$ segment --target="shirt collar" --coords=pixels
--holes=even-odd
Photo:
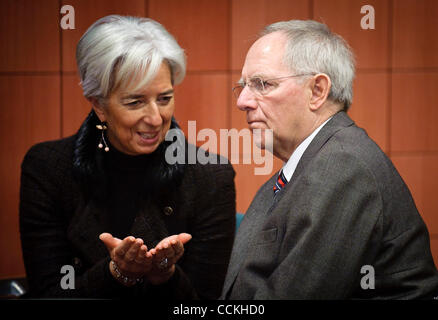
[[[332,117],[330,117],[316,129],[303,141],[301,143],[294,151],[289,159],[284,165],[282,169],[284,175],[288,182],[290,181],[299,161],[306,150],[314,138],[322,128]]]

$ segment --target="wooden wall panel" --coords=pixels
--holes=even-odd
[[[83,96],[82,89],[79,83],[79,77],[76,75],[62,75],[62,106],[63,104],[62,113],[62,136],[65,137],[76,133],[90,111],[92,106],[90,102]]]
[[[314,19],[327,24],[331,30],[341,35],[349,44],[353,49],[357,62],[357,68],[385,68],[389,67],[388,52],[388,34],[389,26],[388,24],[389,0],[368,0],[364,1],[336,0],[329,1],[323,0],[314,0]],[[370,5],[374,7],[375,13],[375,29],[362,29],[360,23],[362,18],[365,14],[360,13],[362,5]]]
[[[232,9],[231,32],[231,69],[235,71],[240,71],[243,66],[247,51],[252,44],[263,27],[272,23],[285,20],[298,19],[309,19],[311,15],[310,10],[310,0],[233,0],[231,3]]]
[[[0,25],[0,38],[4,44],[2,50],[0,50],[0,71],[6,72],[15,71],[59,71],[60,67],[60,44],[58,15],[59,13],[59,5],[58,0],[47,0],[43,2],[30,0],[5,0],[0,2],[0,10],[1,14]]]
[[[384,72],[380,73],[358,73],[354,82],[354,92],[353,103],[349,111],[349,114],[359,127],[361,127],[366,130],[368,134],[384,151],[387,151],[388,119],[389,117],[388,94],[388,74]]]
[[[393,50],[393,68],[417,68],[438,67],[438,42],[436,21],[438,16],[438,1],[434,0],[399,0],[394,1]]]
[[[417,207],[426,223],[431,234],[438,235],[438,202],[435,197],[430,194],[438,189],[438,155],[434,154],[432,155],[420,154],[418,155],[404,155],[392,156],[393,162],[408,186],[415,200]]]
[[[229,87],[229,77],[224,73],[217,73],[213,74],[191,74],[187,75],[183,83],[175,87],[175,104],[176,102],[175,116],[188,139],[188,130],[187,132],[188,121],[196,120],[196,133],[205,128],[209,128],[215,130],[219,137],[219,130],[222,128],[227,128]],[[200,146],[205,142],[196,143],[196,136],[194,141],[189,139],[189,142],[194,143]]]
[[[431,72],[425,73],[423,72],[411,73],[404,72],[393,74],[392,85],[392,101],[391,124],[391,145],[392,151],[438,151],[438,127],[435,122],[438,117],[438,92],[436,89],[438,86],[438,72]]]
[[[18,210],[21,163],[26,152],[32,145],[38,142],[60,138],[60,114],[59,109],[60,95],[59,76],[12,76],[0,76],[0,100],[4,103],[0,109],[0,144],[4,151],[0,156],[0,191],[0,201],[1,205],[0,220],[0,253],[8,259],[0,259],[0,278],[19,276],[24,275],[24,268],[22,262],[18,222]]]
[[[67,4],[73,6],[75,10],[75,29],[62,30],[62,65],[63,71],[76,71],[76,64],[75,55],[77,42],[86,30],[98,19],[111,14],[139,16],[144,17],[146,16],[145,0],[131,0],[127,1],[111,0],[62,0],[62,5]]]
[[[229,0],[218,0],[214,1],[206,0],[149,0],[148,12],[150,17],[163,24],[170,33],[174,35],[180,46],[186,51],[188,64],[188,70],[200,70],[204,71],[211,70],[227,70],[229,67],[229,18]]]

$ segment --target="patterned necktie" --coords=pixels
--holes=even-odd
[[[288,182],[286,178],[283,173],[283,171],[281,171],[273,188],[274,193],[274,197]]]

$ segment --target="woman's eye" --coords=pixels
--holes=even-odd
[[[157,99],[158,103],[158,104],[162,105],[166,105],[172,100],[173,96],[162,96]]]
[[[134,100],[132,101],[126,102],[125,105],[126,106],[130,108],[136,108],[142,105],[143,101],[139,100]]]
[[[136,101],[132,101],[124,104],[131,107],[134,107],[140,104],[142,102],[138,100],[134,100]]]

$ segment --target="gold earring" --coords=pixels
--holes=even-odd
[[[99,130],[101,130],[101,140],[99,141],[98,148],[101,149],[105,146],[104,150],[107,152],[109,151],[109,148],[106,142],[104,135],[104,131],[107,130],[107,127],[105,123],[100,124],[96,125],[96,128]]]

